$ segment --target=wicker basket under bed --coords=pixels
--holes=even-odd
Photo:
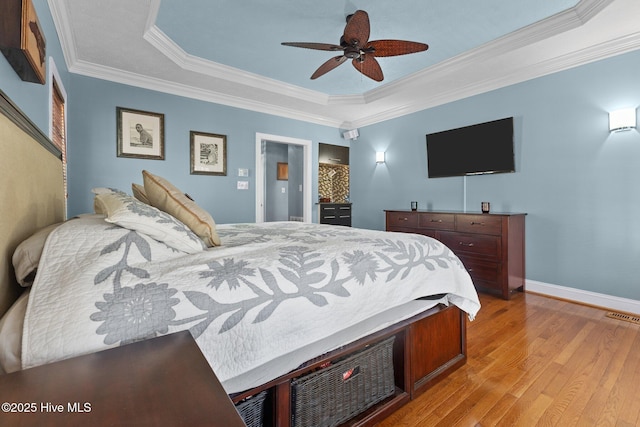
[[[247,427],[261,427],[264,425],[265,415],[265,400],[267,396],[267,392],[266,390],[248,398],[237,404],[236,408]]]
[[[373,345],[330,366],[292,381],[292,427],[329,427],[336,426],[358,415],[377,403],[394,394],[395,390],[393,363],[393,346],[394,336],[383,341]]]

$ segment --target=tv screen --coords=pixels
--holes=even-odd
[[[513,117],[493,121],[435,133],[426,135],[428,171],[428,178],[482,174],[515,172],[513,130]]]

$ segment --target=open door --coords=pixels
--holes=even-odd
[[[302,159],[301,184],[297,183],[295,185],[302,185],[302,220],[305,222],[311,222],[312,209],[312,202],[311,175],[312,171],[311,156],[311,141],[301,139],[268,134],[256,133],[256,222],[265,222],[270,214],[267,213],[268,192],[273,192],[275,186],[276,191],[281,190],[282,185],[273,184],[271,178],[267,178],[266,174],[270,167],[267,164],[267,151],[268,144],[284,144],[294,149],[289,152],[294,153],[302,149]],[[291,188],[288,184],[285,191],[290,191],[299,192],[299,188]]]

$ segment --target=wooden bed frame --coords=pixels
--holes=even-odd
[[[329,353],[303,368],[295,370],[264,385],[234,396],[232,400],[236,403],[250,396],[254,396],[263,391],[268,390],[264,422],[264,426],[290,427],[293,412],[291,380],[317,370],[328,362],[334,362],[389,337],[394,336],[393,358],[395,386],[395,394],[347,422],[342,426],[371,426],[382,421],[399,408],[466,363],[466,313],[454,306],[439,305],[409,319],[402,321],[383,330],[356,341],[338,350]]]
[[[306,366],[253,389],[234,396],[232,401],[237,402],[267,390],[265,425],[287,427],[291,425],[292,404],[291,381],[318,368],[327,362],[335,361],[388,337],[394,336],[393,355],[395,394],[343,425],[371,425],[380,421],[466,362],[466,314],[454,306],[448,307],[439,305],[411,318],[400,322],[321,357]],[[2,199],[0,203],[0,250],[2,254],[0,281],[0,317],[20,294],[10,258],[18,244],[39,229],[65,219],[65,203],[60,152],[42,132],[0,91],[0,168],[4,171]]]

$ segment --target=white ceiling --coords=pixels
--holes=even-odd
[[[74,73],[213,102],[346,129],[360,127],[640,48],[640,1],[636,0],[333,0],[144,0],[48,0],[69,70]],[[378,84],[358,73],[348,62],[316,80],[308,79],[315,69],[336,53],[281,46],[281,42],[315,42],[337,44],[344,29],[346,16],[358,9],[367,10],[371,24],[371,40],[392,38],[429,43],[428,51],[398,57],[378,58],[386,78]]]

